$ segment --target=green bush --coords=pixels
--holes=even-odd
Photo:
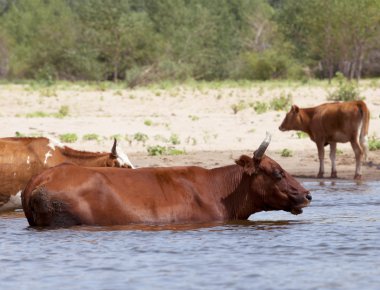
[[[177,145],[181,143],[178,135],[176,134],[172,134],[169,139],[169,140],[173,145]]]
[[[146,134],[139,132],[138,132],[134,134],[133,139],[139,142],[142,142],[145,146],[146,141],[149,140],[148,134],[147,136]]]
[[[292,151],[286,148],[281,151],[281,156],[284,157],[292,157],[293,155]]]
[[[334,78],[338,83],[338,84],[337,88],[333,91],[328,93],[328,97],[327,98],[328,100],[337,101],[349,101],[356,100],[360,99],[359,93],[360,95],[359,89],[357,83],[350,81],[347,80],[342,73],[338,72],[335,78]]]
[[[368,141],[368,147],[370,151],[372,151],[379,150],[380,148],[380,139],[376,138],[376,136],[371,136]]]
[[[59,135],[59,138],[61,142],[69,143],[73,143],[77,141],[78,140],[78,136],[74,133],[67,133]]]
[[[252,104],[254,105],[252,106],[254,110],[257,114],[262,114],[266,112],[267,110],[268,112],[269,107],[267,103],[258,101]]]
[[[57,114],[56,113],[56,117],[62,118],[68,116],[69,114],[69,106],[65,105],[62,105],[59,110]]]
[[[89,133],[91,134],[86,134],[81,138],[84,140],[88,141],[93,140],[98,141],[100,140],[100,136],[99,135],[94,133]]]
[[[152,126],[153,122],[150,120],[145,120],[144,123],[144,125],[148,126]]]
[[[306,133],[302,131],[297,131],[296,134],[299,139],[303,139],[308,137],[310,136]]]
[[[149,157],[150,156],[169,155],[180,155],[186,153],[182,150],[181,150],[171,147],[167,147],[159,145],[154,145],[156,146],[149,146],[147,149]]]
[[[51,114],[40,111],[35,111],[37,112],[27,113],[25,116],[28,118],[41,118],[50,117],[51,115]]]
[[[292,98],[291,94],[288,94],[286,97],[283,93],[279,98],[275,98],[271,100],[270,105],[271,109],[275,110],[276,111],[287,111],[290,107],[292,103]]]
[[[243,110],[247,108],[247,104],[243,101],[242,100],[237,104],[232,104],[231,107],[235,115],[236,114],[238,113],[238,112]]]

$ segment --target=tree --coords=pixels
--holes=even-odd
[[[1,27],[6,35],[10,47],[9,52],[9,75],[15,77],[28,77],[57,78],[61,75],[65,75],[68,53],[76,40],[75,18],[63,0],[52,0],[48,1],[38,0],[14,1],[7,12],[2,17]]]
[[[77,5],[76,9],[83,25],[83,41],[97,50],[98,60],[104,64],[104,70],[105,77],[110,77],[115,81],[124,76],[127,69],[135,65],[143,65],[154,60],[154,48],[157,42],[157,38],[153,31],[152,25],[147,15],[139,6],[136,1],[120,0],[88,0],[79,2],[72,5]]]

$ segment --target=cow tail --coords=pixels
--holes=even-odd
[[[361,101],[358,106],[362,116],[362,124],[359,138],[359,142],[364,152],[364,161],[366,161],[368,156],[368,136],[367,138],[369,127],[370,113],[365,103]]]
[[[46,190],[44,186],[36,187],[32,192],[29,201],[29,210],[31,214],[27,216],[29,224],[32,226],[48,226],[52,227],[69,226],[76,225],[80,223],[72,215],[67,209],[68,208],[65,203],[52,199],[52,195]]]

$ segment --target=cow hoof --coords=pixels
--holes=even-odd
[[[362,179],[362,175],[360,174],[355,174],[354,179],[355,180],[361,180]]]
[[[337,172],[332,172],[331,174],[331,178],[337,178]]]
[[[324,173],[318,173],[317,178],[323,178]]]

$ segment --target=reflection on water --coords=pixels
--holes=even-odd
[[[378,289],[380,282],[380,205],[379,182],[365,182],[325,181],[321,184],[319,180],[314,182],[304,182],[304,186],[312,191],[313,199],[311,206],[305,209],[303,214],[295,216],[285,212],[266,212],[255,214],[247,221],[219,223],[162,225],[136,225],[105,227],[83,227],[63,228],[50,230],[29,228],[22,213],[14,213],[0,216],[0,280],[1,289],[67,289],[267,289]]]

